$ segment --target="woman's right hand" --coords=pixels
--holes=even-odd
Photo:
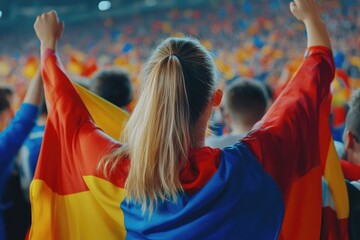
[[[56,12],[54,11],[49,11],[51,12],[44,13],[38,16],[34,24],[34,27],[36,34],[40,41],[42,50],[44,50],[48,48],[53,49],[55,49],[57,41],[61,36],[64,29],[64,25],[63,22],[59,22],[59,20]]]

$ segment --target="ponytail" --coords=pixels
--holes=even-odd
[[[158,201],[176,201],[178,193],[183,191],[179,176],[180,172],[188,158],[189,149],[193,146],[191,135],[195,125],[214,90],[214,66],[207,52],[195,40],[185,39],[168,39],[155,52],[142,73],[143,83],[141,94],[137,104],[123,132],[124,144],[119,148],[102,158],[99,165],[106,174],[113,172],[121,159],[130,158],[130,167],[125,185],[127,200],[134,199],[142,205],[142,211],[152,213]],[[195,94],[202,94],[200,98]]]

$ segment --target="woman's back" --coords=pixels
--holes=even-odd
[[[155,52],[144,71],[144,87],[138,104],[126,127],[124,144],[120,144],[106,136],[93,122],[84,105],[59,64],[54,45],[62,30],[55,13],[51,12],[41,16],[34,26],[42,42],[44,83],[49,105],[49,123],[45,135],[42,158],[54,154],[51,165],[39,167],[35,177],[37,182],[32,193],[35,219],[41,218],[51,222],[51,229],[43,230],[38,221],[34,221],[30,236],[39,239],[68,238],[184,238],[188,239],[211,238],[260,238],[314,239],[319,237],[321,223],[321,180],[324,149],[316,145],[329,138],[319,135],[319,130],[328,115],[330,99],[329,87],[334,74],[334,65],[328,40],[313,0],[300,0],[291,4],[294,15],[305,22],[309,32],[309,53],[302,66],[274,105],[249,135],[240,142],[222,151],[203,147],[207,123],[213,106],[219,104],[219,95],[216,90],[213,63],[208,54],[197,42],[186,39],[168,39]],[[307,207],[304,213],[297,209],[300,204]],[[78,224],[79,214],[86,216]],[[44,209],[51,213],[43,216]],[[47,195],[41,198],[43,191]]]
[[[125,225],[128,239],[140,238],[151,239],[179,239],[183,238],[190,239],[239,239],[249,239],[255,237],[259,239],[276,239],[280,231],[284,209],[281,193],[271,176],[267,174],[245,145],[240,142],[235,145],[221,150],[207,147],[191,152],[188,165],[182,170],[180,177],[184,192],[178,196],[177,202],[167,201],[159,203],[149,219],[148,214],[143,215],[141,211],[141,205],[133,201],[129,203],[122,201],[121,208],[124,213]]]

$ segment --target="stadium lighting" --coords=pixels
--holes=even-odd
[[[105,11],[111,8],[111,2],[109,1],[101,1],[100,3],[99,1],[98,8],[100,11]]]
[[[2,11],[0,9],[0,19],[2,16]]]

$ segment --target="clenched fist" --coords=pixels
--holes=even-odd
[[[38,16],[34,24],[34,27],[36,34],[40,41],[42,46],[42,49],[50,48],[51,49],[55,49],[57,41],[61,36],[64,29],[64,25],[63,22],[59,22],[59,20],[56,12],[54,11],[49,11],[51,12],[44,13]]]

